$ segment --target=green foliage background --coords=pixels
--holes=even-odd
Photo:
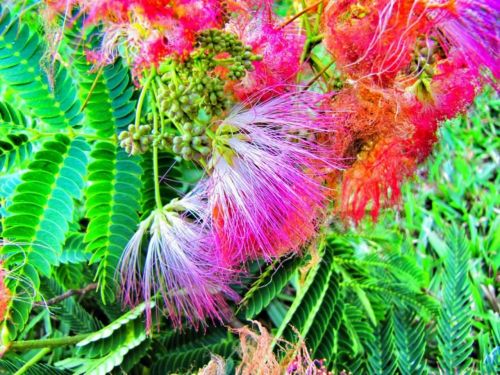
[[[73,35],[65,35],[61,47],[72,57],[71,63],[39,66],[47,48],[32,21],[20,20],[0,5],[0,208],[2,236],[10,240],[0,250],[3,267],[10,269],[6,283],[16,296],[9,303],[7,318],[1,327],[1,342],[7,352],[0,361],[0,374],[22,374],[191,373],[209,361],[212,353],[226,357],[230,374],[239,361],[238,338],[226,327],[211,327],[202,334],[189,330],[174,331],[165,318],[159,321],[158,330],[147,336],[144,329],[143,305],[125,312],[116,300],[115,270],[121,253],[139,221],[139,214],[151,209],[152,193],[150,160],[126,155],[117,145],[116,134],[134,119],[137,95],[128,70],[120,60],[100,73],[89,73],[82,46]],[[469,114],[443,124],[438,148],[415,180],[405,185],[402,208],[385,212],[378,223],[364,222],[357,228],[346,228],[332,215],[332,225],[318,240],[313,252],[321,261],[311,264],[310,254],[303,259],[291,258],[272,265],[256,264],[247,281],[237,288],[244,301],[235,308],[238,320],[246,324],[256,319],[264,323],[276,337],[293,342],[302,337],[314,358],[324,358],[327,366],[337,372],[347,370],[355,374],[498,373],[500,369],[500,304],[498,300],[500,229],[498,193],[499,141],[498,137],[500,101],[492,90],[485,91]],[[160,168],[169,178],[186,181],[185,177],[195,172],[180,164],[170,170],[171,160],[163,157]],[[43,303],[70,290],[81,289],[97,282],[97,290],[47,306]],[[95,81],[93,95],[86,100]],[[164,194],[174,193],[166,186]]]

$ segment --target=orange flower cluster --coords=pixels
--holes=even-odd
[[[495,74],[498,50],[494,44],[498,42],[482,24],[488,24],[488,7],[493,14],[495,5],[479,0],[456,0],[447,2],[438,0],[342,0],[329,2],[325,10],[323,25],[327,46],[347,79],[347,87],[340,91],[332,101],[332,106],[339,112],[340,128],[330,146],[344,158],[349,168],[339,176],[333,176],[332,185],[341,182],[339,211],[357,222],[369,211],[375,220],[381,207],[395,204],[399,201],[402,183],[414,174],[417,165],[430,155],[437,138],[436,132],[441,121],[451,118],[464,111],[472,101],[485,80],[483,72],[489,69],[490,75]],[[457,38],[465,30],[483,42],[472,47],[471,38]],[[471,50],[482,53],[481,58],[470,60]]]

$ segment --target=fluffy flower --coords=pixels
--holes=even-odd
[[[173,202],[163,208],[153,211],[149,218],[141,223],[138,230],[128,244],[121,258],[120,271],[124,303],[134,305],[142,301],[150,302],[155,296],[163,299],[165,308],[174,326],[181,327],[184,320],[197,328],[207,320],[222,321],[228,316],[228,309],[223,295],[233,295],[228,285],[228,273],[222,268],[214,250],[214,242],[208,229],[197,219],[203,210],[201,202],[192,195],[179,201]],[[147,309],[147,326],[151,327],[151,309]],[[146,254],[142,255],[142,244],[147,240],[148,244]]]
[[[382,85],[388,85],[405,66],[409,65],[413,49],[418,35],[425,34],[431,25],[426,16],[424,2],[417,0],[340,0],[329,2],[324,13],[325,42],[328,49],[334,56],[343,70],[354,78],[375,77]]]
[[[340,180],[341,184],[339,202],[341,216],[353,218],[356,222],[361,219],[369,208],[373,218],[377,217],[382,206],[397,203],[400,195],[400,187],[403,180],[410,174],[416,162],[408,151],[412,149],[408,145],[415,131],[415,127],[405,112],[404,107],[393,90],[383,89],[376,86],[368,86],[361,83],[342,91],[333,99],[332,104],[336,110],[343,109],[337,116],[338,129],[334,136],[329,139],[333,152],[343,157],[348,167],[344,172],[337,172],[330,176],[330,184],[335,187]]]
[[[465,110],[472,103],[480,88],[482,80],[478,74],[477,70],[469,65],[466,59],[460,51],[454,50],[449,52],[447,58],[440,61],[434,66],[435,74],[430,78],[419,79],[410,87],[403,87],[407,92],[405,100],[412,108],[408,111],[414,119],[418,118],[418,116],[433,117],[436,121],[443,121],[454,117]],[[416,119],[412,122],[419,122]]]
[[[324,206],[324,190],[318,177],[326,163],[320,157],[318,144],[306,138],[299,130],[323,130],[330,125],[331,114],[322,114],[315,105],[320,97],[312,93],[299,92],[280,96],[245,110],[243,106],[237,106],[219,126],[214,144],[215,151],[211,163],[211,175],[207,183],[210,210],[213,216],[213,226],[224,261],[229,264],[235,264],[260,257],[271,259],[290,251],[296,251],[314,235],[318,219]]]
[[[324,14],[325,41],[328,48],[345,72],[357,79],[369,77],[375,77],[377,83],[388,86],[392,84],[397,75],[403,73],[410,64],[418,39],[422,38],[430,44],[437,39],[445,54],[444,59],[450,52],[462,54],[470,68],[474,68],[479,73],[480,68],[489,68],[497,78],[500,71],[498,67],[499,35],[494,26],[497,22],[496,17],[500,9],[498,2],[482,0],[382,0],[341,0],[329,2]]]
[[[436,26],[444,34],[445,38],[442,38],[442,43],[449,48],[455,48],[460,50],[469,67],[474,67],[479,70],[481,68],[488,68],[497,79],[500,75],[499,53],[500,49],[500,36],[497,25],[500,12],[500,4],[498,1],[482,0],[449,0],[447,1],[435,1],[430,3],[430,8],[437,10],[431,13],[432,18],[436,19]]]
[[[402,183],[414,174],[416,167],[430,155],[437,140],[436,133],[440,122],[453,117],[465,110],[475,97],[480,83],[475,69],[471,68],[460,53],[450,52],[449,56],[435,64],[433,78],[421,77],[412,84],[405,82],[390,89],[360,83],[339,93],[334,99],[333,104],[336,109],[342,108],[343,113],[338,116],[339,128],[337,136],[330,140],[333,150],[343,156],[350,167],[340,176],[336,175],[332,176],[332,186],[341,180],[340,212],[358,222],[369,210],[373,219],[377,218],[382,207],[399,203]]]
[[[350,217],[357,222],[362,220],[368,208],[374,221],[378,217],[381,207],[387,205],[394,205],[400,201],[401,185],[405,179],[413,174],[416,164],[409,140],[394,138],[382,139],[368,150],[361,153],[355,163],[344,173],[342,187],[342,214]]]
[[[425,85],[426,95],[419,95],[416,88],[423,83],[417,82],[406,93],[397,88],[389,89],[359,85],[340,93],[332,104],[346,110],[344,114],[338,117],[341,135],[331,140],[333,149],[352,163],[341,176],[341,189],[340,210],[343,215],[358,221],[369,211],[373,219],[377,218],[382,207],[396,204],[400,201],[402,183],[413,175],[418,165],[430,155],[437,140],[436,133],[440,122],[455,116],[464,110],[473,101],[478,85],[477,76],[459,56],[439,62],[435,76]]]
[[[293,25],[289,25],[283,28],[279,27],[279,22],[274,16],[269,5],[265,5],[256,12],[242,13],[228,24],[227,30],[236,34],[244,44],[251,47],[254,54],[262,56],[262,60],[253,62],[254,68],[253,72],[248,72],[241,82],[235,85],[232,90],[238,99],[245,100],[258,91],[274,86],[284,89],[287,84],[293,84],[301,68],[300,59],[305,39]]]
[[[182,57],[193,50],[194,46],[196,33],[211,28],[219,28],[223,26],[225,13],[223,4],[221,0],[178,0],[174,1],[152,0],[69,0],[65,1],[57,0],[48,0],[49,9],[67,13],[74,8],[78,8],[85,16],[84,23],[88,28],[102,24],[102,47],[97,51],[91,54],[94,63],[107,64],[113,61],[117,55],[120,47],[124,47],[127,51],[134,64],[136,70],[147,68],[151,65],[156,65],[167,57]]]

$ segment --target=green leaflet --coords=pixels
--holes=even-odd
[[[344,310],[343,319],[343,325],[345,329],[343,337],[340,338],[350,344],[345,347],[355,356],[365,352],[364,343],[373,339],[373,330],[366,317],[362,308],[353,304],[347,303]]]
[[[68,330],[76,334],[92,332],[102,328],[102,323],[82,306],[78,300],[78,296],[73,296],[75,297],[68,298],[51,307],[50,311],[53,316],[60,320],[61,324],[67,326]],[[52,279],[42,279],[41,286],[41,291],[43,294],[45,300],[61,295],[65,292],[65,289],[56,281]],[[41,308],[45,308],[43,304]]]
[[[87,38],[79,28],[66,32],[68,43],[73,50],[73,67],[78,78],[80,99],[86,101],[85,114],[87,122],[91,128],[95,129],[97,135],[101,137],[112,137],[116,132],[125,128],[133,122],[135,117],[136,102],[134,98],[134,90],[129,71],[121,59],[117,59],[115,63],[104,67],[101,71],[91,71],[93,65],[88,62],[84,49],[92,49],[91,43],[81,39],[98,38],[97,33],[91,33]]]
[[[330,277],[327,290],[320,308],[313,321],[306,339],[307,346],[313,353],[317,351],[323,340],[325,334],[330,328],[331,323],[335,328],[335,322],[338,317],[339,307],[344,303],[340,285],[340,276],[334,272]]]
[[[142,319],[138,319],[144,310],[145,306],[143,304],[96,333],[90,335],[89,338],[78,343],[80,357],[73,357],[57,362],[55,366],[66,369],[73,369],[73,374],[84,374],[89,375],[106,374],[122,364],[129,352],[134,353],[134,350],[147,343],[148,339]]]
[[[324,255],[318,267],[317,272],[313,273],[314,278],[304,289],[304,293],[298,305],[290,319],[285,318],[283,322],[287,326],[283,326],[282,336],[285,340],[295,342],[297,334],[306,339],[307,343],[307,335],[310,329],[314,325],[316,317],[320,310],[325,308],[323,304],[333,304],[334,302],[330,298],[328,291],[333,272],[333,252],[327,248],[324,252]],[[289,311],[293,311],[293,306]],[[315,338],[315,342],[319,340]]]
[[[199,347],[188,349],[181,348],[173,351],[154,363],[151,370],[151,375],[162,375],[183,370],[188,371],[202,367],[210,361],[212,355],[216,354],[225,357],[231,356],[236,350],[236,343],[234,339],[228,338],[217,343],[203,347]]]
[[[344,297],[345,299],[345,292],[342,288],[339,292],[337,303],[333,307],[333,311],[329,320],[322,323],[329,328],[324,333],[320,341],[314,354],[315,358],[322,358],[326,359],[326,363],[331,366],[336,363],[336,359],[339,349],[339,329],[342,322],[345,304]]]
[[[426,345],[425,324],[421,319],[415,320],[413,315],[410,311],[403,309],[397,309],[394,318],[394,327],[395,341],[397,350],[398,366],[399,370],[402,375],[410,375],[414,374],[418,375],[427,373],[424,357]]]
[[[9,216],[6,218],[3,236],[8,240],[21,245],[7,246],[2,252],[10,258],[6,261],[6,265],[19,264],[26,260],[44,275],[49,276],[51,271],[51,266],[58,264],[69,223],[73,220],[74,199],[81,199],[87,165],[86,153],[89,149],[87,143],[81,138],[77,138],[71,141],[66,136],[58,135],[54,139],[44,143],[42,149],[35,154],[33,162],[29,165],[28,170],[21,178],[22,182],[17,188],[11,204],[8,209]]]
[[[293,257],[293,258],[285,260],[281,263],[277,262],[269,265],[259,278],[253,284],[250,289],[246,294],[241,304],[244,310],[245,317],[247,320],[252,319],[256,316],[272,302],[272,301],[283,289],[292,277],[295,272],[302,262],[301,257]]]
[[[0,140],[0,172],[7,171],[11,170],[14,165],[19,164],[27,158],[31,152],[31,144],[26,134],[20,133],[22,134],[9,134],[4,138]]]
[[[70,375],[71,373],[67,370],[62,370],[55,367],[43,364],[35,364],[29,368],[29,370],[25,373],[28,375]],[[24,365],[24,361],[16,360],[0,359],[0,375],[9,375],[13,374],[18,370]]]
[[[87,167],[87,152],[89,148],[86,142],[81,138],[70,139],[61,134],[44,143],[40,151],[35,154],[27,172],[23,174],[12,199],[12,204],[8,206],[3,236],[9,244],[0,249],[0,254],[5,257],[4,265],[13,271],[7,281],[10,291],[24,297],[11,300],[7,310],[11,310],[12,320],[6,323],[21,328],[27,320],[33,297],[33,288],[37,289],[39,284],[38,274],[50,276],[52,267],[58,264],[69,223],[73,220],[74,199],[80,199],[84,186],[84,178]],[[10,333],[15,334],[15,328]]]
[[[177,331],[171,330],[157,339],[158,343],[157,345],[158,349],[157,353],[160,357],[176,350],[181,350],[195,349],[199,347],[203,347],[216,344],[221,341],[228,339],[228,331],[223,327],[209,327],[203,335],[193,329],[187,329],[182,331]]]
[[[468,263],[470,258],[467,240],[463,232],[455,228],[447,236],[448,247],[443,270],[443,296],[441,312],[437,323],[438,335],[438,345],[441,355],[439,362],[444,374],[465,373],[472,363],[473,340],[471,332],[473,318],[470,297],[470,288],[468,276]]]
[[[130,157],[121,149],[111,142],[100,142],[95,145],[91,154],[92,161],[89,167],[89,186],[86,192],[86,207],[89,223],[85,237],[88,252],[92,254],[91,263],[98,263],[96,278],[100,286],[102,301],[107,302],[114,301],[116,292],[115,287],[115,274],[122,252],[134,233],[139,222],[140,198],[141,183],[140,178],[142,171],[139,157]]]
[[[54,63],[53,72],[53,77],[49,77],[40,65],[45,49],[37,34],[31,32],[27,25],[22,25],[17,18],[12,17],[10,11],[0,5],[0,80],[19,96],[32,115],[54,128],[61,129],[71,126],[76,127],[81,125],[83,116],[80,112],[80,103],[77,98],[75,87],[71,78],[66,69],[58,63]]]
[[[225,327],[208,327],[203,335],[191,329],[184,331],[169,331],[161,336],[152,343],[155,348],[155,361],[152,370],[153,374],[166,374],[177,371],[194,369],[204,366],[211,358],[211,354],[218,354],[227,358],[233,355],[237,350],[238,341],[233,336]]]
[[[145,311],[146,307],[146,303],[142,303],[136,307],[132,310],[123,315],[111,323],[107,326],[98,331],[93,333],[77,344],[78,347],[83,347],[89,344],[109,337],[113,335],[113,333],[129,322],[137,319]],[[154,302],[151,302],[149,308],[153,308],[155,304]]]
[[[29,121],[21,112],[16,110],[9,103],[0,101],[0,172],[7,173],[15,166],[19,165],[31,155],[32,149],[32,145],[27,134],[23,133],[22,130],[30,125]],[[5,134],[2,132],[5,127]]]
[[[0,128],[7,127],[14,128],[20,130],[32,127],[32,121],[24,115],[21,111],[17,110],[9,103],[4,101],[0,101]]]
[[[392,375],[396,373],[397,369],[397,357],[395,340],[394,335],[394,318],[392,309],[390,309],[387,314],[387,318],[376,327],[374,331],[374,341],[367,343],[369,353],[368,358],[368,373],[375,375]]]
[[[91,254],[85,251],[85,244],[83,243],[84,235],[80,233],[72,233],[68,235],[65,243],[63,252],[59,260],[61,264],[76,264],[86,262],[90,259]]]

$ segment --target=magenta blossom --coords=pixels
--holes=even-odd
[[[498,26],[498,16],[500,13],[500,2],[493,0],[453,0],[455,1],[439,2],[438,11],[431,12],[437,21],[437,26],[442,32],[444,36],[441,41],[444,44],[448,44],[447,48],[456,48],[460,50],[468,62],[469,66],[479,69],[484,67],[489,69],[497,79],[500,75],[499,53],[500,41],[500,34]]]
[[[220,263],[214,251],[214,242],[209,231],[198,219],[203,209],[203,204],[192,195],[181,200],[172,202],[162,209],[156,209],[141,225],[125,249],[120,262],[120,272],[124,304],[135,305],[143,301],[147,304],[156,297],[163,299],[165,310],[175,327],[180,328],[185,320],[197,329],[209,319],[222,322],[228,315],[229,311],[223,295],[235,296],[228,286],[229,281],[228,273],[220,267]],[[151,309],[146,309],[147,326],[151,328],[152,320]],[[142,244],[147,241],[148,245],[145,257],[142,252]]]
[[[257,91],[273,86],[287,84],[294,84],[301,67],[300,58],[306,37],[292,24],[285,27],[280,27],[281,21],[275,18],[269,3],[264,2],[258,11],[241,14],[226,26],[227,30],[237,35],[245,45],[250,46],[254,54],[262,56],[262,60],[253,62],[254,70],[246,74],[242,81],[236,84],[232,89],[236,97],[241,100],[245,100]]]
[[[331,165],[321,159],[321,145],[307,137],[307,130],[325,131],[331,125],[331,114],[322,113],[316,104],[321,97],[313,93],[304,91],[280,96],[247,109],[238,105],[219,126],[214,143],[214,154],[210,163],[211,175],[207,182],[209,209],[212,214],[213,225],[219,248],[226,263],[234,265],[247,260],[262,257],[269,260],[291,251],[298,251],[314,234],[325,205],[325,192],[321,182],[322,172]]]

